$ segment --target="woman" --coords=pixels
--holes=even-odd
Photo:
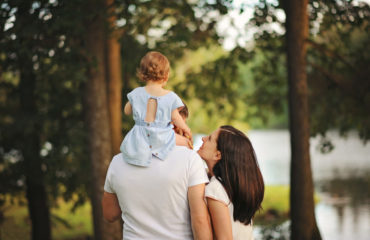
[[[264,194],[264,183],[252,145],[248,138],[243,133],[231,126],[222,126],[209,136],[202,138],[203,144],[198,151],[199,155],[206,161],[209,170],[210,182],[206,187],[205,193],[214,231],[214,235],[216,239],[239,239],[248,240],[253,239],[252,228],[252,220],[257,210],[260,209]]]

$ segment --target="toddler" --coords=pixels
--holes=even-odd
[[[173,92],[163,88],[168,81],[170,66],[168,59],[159,52],[151,51],[146,54],[141,60],[138,72],[138,77],[147,84],[145,87],[140,87],[136,88],[127,95],[129,102],[127,102],[124,108],[124,113],[128,115],[132,113],[135,121],[135,125],[129,132],[124,139],[120,148],[126,162],[139,166],[149,166],[153,155],[162,160],[163,160],[176,144],[178,145],[191,146],[192,135],[191,131],[180,114],[179,109],[184,106],[180,98]],[[172,123],[182,132],[184,136],[179,135],[174,132]]]
[[[186,124],[186,122],[189,114],[188,110],[187,105],[182,101],[183,106],[179,108],[178,109],[180,115]],[[184,136],[185,133],[184,133],[182,129],[178,128],[175,124],[174,127],[174,129],[175,133],[181,135],[179,136]],[[180,143],[182,139],[178,139],[177,137],[176,142],[176,144],[179,145],[187,145],[185,144]]]

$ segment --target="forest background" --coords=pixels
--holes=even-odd
[[[298,129],[291,114],[303,112],[293,106],[302,96],[290,97],[293,75],[289,69],[299,69],[308,87],[303,87],[309,110],[302,115],[309,123],[301,126],[310,136],[321,136],[320,147],[324,153],[334,148],[326,134],[328,130],[335,129],[343,135],[354,129],[365,143],[370,137],[370,86],[369,71],[370,55],[369,2],[362,1],[311,0],[294,5],[294,1],[231,1],[226,0],[198,1],[79,0],[73,1],[42,0],[38,1],[1,0],[0,8],[0,224],[13,223],[1,228],[0,237],[8,235],[13,225],[15,235],[24,240],[24,234],[33,239],[83,238],[92,236],[96,239],[120,239],[120,223],[108,224],[102,220],[100,203],[105,173],[112,156],[117,153],[120,142],[133,123],[131,116],[122,116],[122,107],[127,93],[140,84],[136,76],[136,69],[142,56],[148,51],[157,50],[166,55],[171,63],[171,73],[168,87],[184,99],[190,110],[189,124],[194,133],[208,133],[223,124],[230,124],[244,131],[261,128],[289,128],[292,133]],[[306,232],[314,239],[319,239],[312,207],[307,207],[312,222]],[[313,194],[298,196],[292,192],[290,204],[306,199],[312,202]],[[292,61],[288,52],[306,59],[303,63]],[[301,36],[299,31],[289,30],[296,23],[307,31]],[[300,168],[310,169],[310,161],[298,162]],[[294,12],[303,12],[301,18],[295,20]],[[299,139],[308,142],[308,137],[304,134]],[[18,214],[25,217],[19,220],[14,217]],[[308,172],[304,182],[312,178]]]

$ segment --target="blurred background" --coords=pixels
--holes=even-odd
[[[147,51],[156,50],[167,56],[171,64],[170,78],[167,87],[177,93],[188,106],[190,114],[188,122],[195,136],[195,150],[201,145],[201,138],[223,124],[232,125],[246,133],[254,146],[266,185],[263,208],[255,218],[255,239],[290,239],[290,168],[291,156],[289,114],[297,110],[289,108],[288,93],[289,85],[287,63],[287,54],[288,44],[286,27],[293,18],[286,19],[287,13],[300,9],[288,9],[290,1],[258,0],[177,0],[169,1],[151,0],[39,0],[0,0],[0,240],[31,239],[121,239],[121,223],[111,224],[102,221],[100,204],[106,170],[113,155],[117,154],[123,137],[133,125],[132,117],[122,115],[122,106],[127,101],[126,94],[141,84],[136,76],[136,68]],[[312,0],[307,2],[307,29],[307,37],[303,40],[306,62],[304,68],[308,85],[309,123],[311,165],[302,165],[298,167],[312,169],[316,221],[322,239],[367,239],[370,234],[370,112],[370,0]]]

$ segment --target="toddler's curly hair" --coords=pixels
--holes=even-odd
[[[150,51],[141,59],[140,66],[137,70],[137,75],[141,81],[142,81],[146,82],[150,80],[153,81],[160,81],[166,79],[168,76],[170,68],[170,64],[167,58],[162,54],[158,52],[154,51]]]

